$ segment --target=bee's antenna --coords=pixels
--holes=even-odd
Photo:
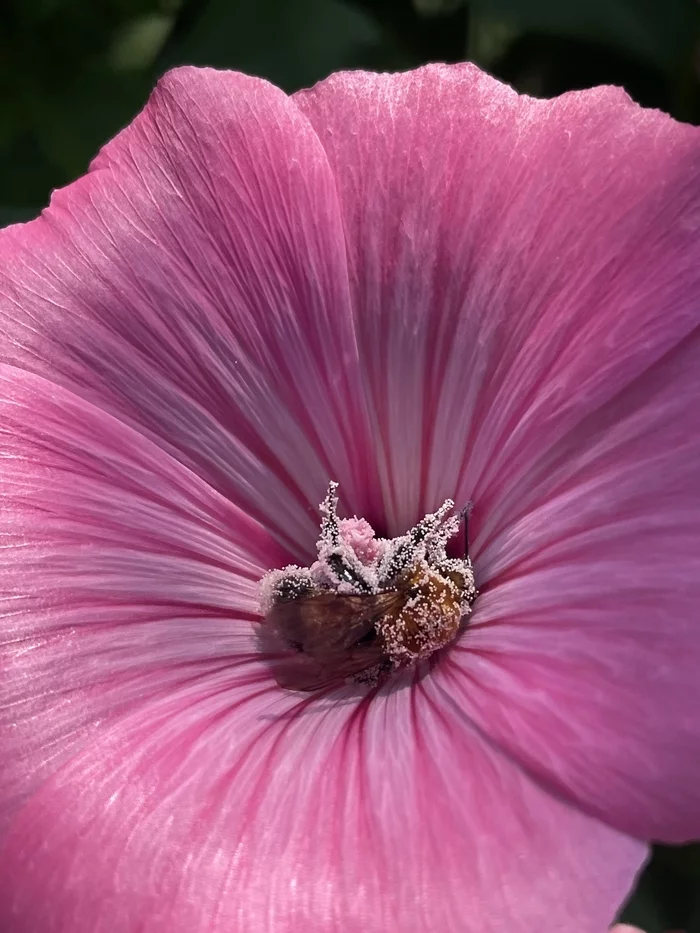
[[[473,510],[473,502],[469,501],[459,512],[459,517],[464,523],[464,555],[467,560],[469,557],[469,546],[468,523],[469,518]]]

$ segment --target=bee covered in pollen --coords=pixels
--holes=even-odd
[[[337,483],[331,481],[326,498],[321,505],[321,530],[317,545],[318,559],[308,568],[292,565],[267,573],[261,583],[261,607],[267,639],[279,649],[280,661],[275,669],[278,682],[287,688],[306,691],[347,683],[377,684],[394,669],[408,666],[435,653],[454,639],[478,595],[466,544],[467,508],[448,518],[455,505],[450,499],[403,535],[392,539],[378,539],[365,519],[338,519]],[[465,524],[464,558],[449,558],[446,552],[447,542],[456,535],[463,519]]]

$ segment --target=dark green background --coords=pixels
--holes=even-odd
[[[695,0],[473,0],[468,4],[459,0],[0,0],[0,225],[31,218],[46,204],[51,190],[83,173],[96,150],[141,108],[157,76],[172,65],[186,63],[230,67],[266,77],[289,91],[308,85],[338,69],[360,67],[382,70],[402,70],[430,61],[472,60],[527,93],[544,97],[605,82],[623,85],[638,102],[666,110],[678,119],[700,124],[700,3]],[[700,847],[658,849],[623,917],[654,933],[677,927],[700,933]]]

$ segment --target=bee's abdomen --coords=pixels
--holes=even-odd
[[[406,592],[407,598],[400,605],[384,614],[377,625],[387,655],[398,665],[410,663],[420,658],[427,657],[450,642],[458,632],[462,613],[461,591],[453,581],[443,576],[423,562],[415,567],[411,574]]]

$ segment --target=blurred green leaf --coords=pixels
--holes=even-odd
[[[128,71],[139,70],[151,65],[163,46],[173,26],[174,16],[160,13],[154,13],[127,22],[117,33],[108,54],[108,59],[114,71]]]
[[[47,160],[59,169],[67,180],[85,172],[89,162],[103,144],[130,121],[146,100],[152,84],[151,73],[126,74],[117,76],[98,69],[88,69],[72,82],[59,88],[51,95],[45,94],[33,101],[34,132],[38,143]]]
[[[84,172],[100,146],[130,120],[144,101],[154,81],[153,60],[162,45],[173,18],[173,0],[102,0],[98,3],[86,3],[82,0],[5,0],[0,10],[0,204],[20,208],[27,204],[46,204],[51,189],[63,185]]]
[[[680,61],[687,59],[690,54],[700,19],[700,5],[693,0],[472,0],[473,9],[501,15],[519,25],[525,30],[608,42],[638,56],[667,71],[675,71]]]
[[[683,930],[687,933],[699,933],[700,915],[700,844],[681,846],[669,846],[657,845],[653,847],[652,855],[639,878],[636,886],[620,916],[620,920],[638,927],[648,933],[664,933],[669,930]]]
[[[518,28],[512,21],[500,16],[496,16],[489,12],[472,9],[469,20],[468,43],[468,58],[483,68],[490,69],[495,61],[503,57],[519,34]]]
[[[164,66],[185,63],[235,69],[264,77],[289,91],[313,84],[335,70],[361,66],[379,38],[379,30],[362,12],[337,0],[262,0],[240,3],[229,0],[212,0],[204,5],[199,0],[189,8],[197,10],[190,30],[182,38],[175,35],[160,63]]]
[[[429,17],[432,16],[442,16],[450,14],[467,0],[413,0],[413,5],[416,11],[421,15]]]
[[[21,208],[0,206],[0,228],[13,224],[27,221],[32,219],[40,213],[40,208],[35,208],[27,207]]]
[[[397,71],[415,68],[432,61],[449,62],[463,61],[465,57],[465,42],[467,30],[467,9],[465,0],[439,0],[441,8],[437,9],[438,0],[420,0],[423,9],[419,10],[414,0],[346,0],[352,3],[375,23],[381,34],[381,42],[368,64],[369,69],[384,71]],[[427,14],[428,1],[431,7],[431,14]]]
[[[619,921],[637,927],[645,933],[666,933],[667,928],[658,906],[655,902],[652,892],[646,886],[642,885],[635,890],[619,917]]]

